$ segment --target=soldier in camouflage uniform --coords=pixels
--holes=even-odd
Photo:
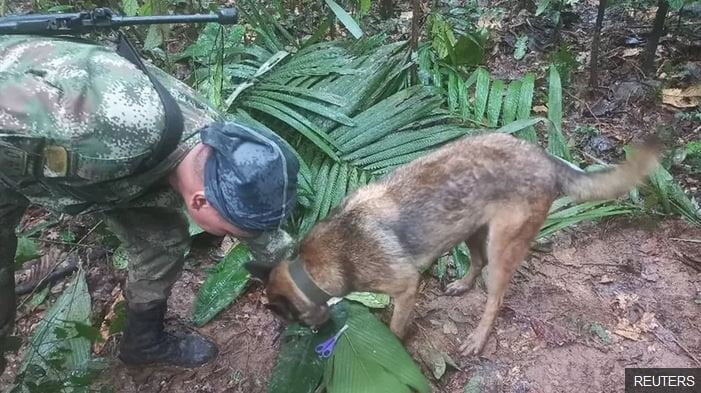
[[[127,364],[162,363],[190,367],[202,365],[217,355],[216,345],[194,332],[170,335],[163,330],[167,299],[181,271],[191,241],[182,205],[199,226],[217,236],[230,235],[248,243],[257,263],[274,263],[291,251],[292,240],[279,226],[296,204],[296,181],[298,163],[289,146],[278,136],[234,122],[224,122],[222,117],[187,86],[154,67],[147,67],[175,100],[183,115],[183,133],[177,148],[162,161],[144,171],[137,170],[151,156],[153,146],[162,136],[165,121],[162,101],[145,73],[107,46],[76,39],[23,36],[0,36],[0,223],[0,372],[5,369],[2,340],[12,332],[15,314],[15,302],[13,265],[17,242],[15,229],[30,202],[57,212],[72,214],[99,213],[125,245],[130,259],[126,290],[127,324],[120,346],[120,358]]]

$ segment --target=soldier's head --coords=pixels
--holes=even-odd
[[[190,216],[205,231],[219,236],[227,234],[238,237],[254,236],[261,232],[278,228],[295,207],[299,163],[291,148],[282,138],[268,131],[230,122],[216,122],[201,131],[201,143],[192,150],[179,166],[176,187],[184,199]]]

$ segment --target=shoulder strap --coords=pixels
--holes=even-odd
[[[165,126],[163,132],[154,149],[154,153],[142,166],[141,170],[145,170],[150,169],[161,162],[176,149],[180,141],[184,126],[182,113],[178,104],[168,91],[152,74],[145,66],[138,53],[126,36],[118,30],[119,40],[117,48],[117,53],[124,57],[135,65],[146,74],[152,83],[160,98],[164,108],[165,122]]]

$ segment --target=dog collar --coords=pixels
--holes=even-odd
[[[296,259],[289,264],[289,272],[292,280],[306,297],[307,296],[313,303],[319,305],[324,304],[333,297],[327,293],[316,284],[315,284],[304,267],[303,263],[300,260]]]

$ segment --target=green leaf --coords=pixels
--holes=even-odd
[[[205,232],[202,228],[197,225],[189,214],[184,214],[186,215],[188,222],[188,230],[191,237]]]
[[[517,60],[522,60],[525,56],[526,52],[528,48],[528,41],[529,37],[525,35],[520,35],[522,36],[519,36],[515,44],[514,54],[514,58]]]
[[[148,30],[146,38],[144,41],[144,50],[152,50],[162,45],[165,40],[165,27],[162,25],[151,25]]]
[[[362,13],[366,13],[370,10],[371,6],[371,0],[360,0],[360,10]]]
[[[456,278],[462,278],[466,274],[470,266],[470,259],[466,251],[466,247],[463,245],[451,249],[451,253],[456,272]]]
[[[61,380],[66,373],[84,370],[88,369],[90,358],[90,341],[76,333],[75,328],[76,324],[90,325],[91,301],[86,282],[84,270],[80,269],[70,284],[47,312],[29,339],[29,344],[19,372],[23,372],[31,367],[38,367],[46,370],[46,377],[52,381]],[[56,334],[61,331],[67,332],[66,336],[61,338]]]
[[[126,16],[136,16],[138,12],[139,9],[138,0],[122,0],[122,8],[125,15]]]
[[[484,68],[480,68],[476,71],[477,73],[476,87],[475,94],[475,113],[474,120],[482,124],[484,115],[487,105],[489,93],[490,77],[489,73]]]
[[[520,92],[519,102],[518,106],[517,119],[520,120],[526,119],[531,116],[532,102],[534,90],[535,76],[533,73],[527,73],[522,80],[522,86]],[[534,127],[529,127],[517,134],[518,137],[530,142],[534,143],[538,142]]]
[[[491,90],[489,96],[487,111],[488,127],[496,127],[498,122],[503,100],[504,86],[504,82],[501,80],[497,80],[492,83]]]
[[[50,286],[45,286],[43,289],[38,292],[34,294],[28,303],[30,310],[34,310],[35,309],[45,301],[50,291]]]
[[[328,5],[339,20],[349,31],[357,40],[362,37],[363,33],[361,29],[355,20],[339,5],[333,0],[325,0],[326,4]]]
[[[427,380],[399,340],[387,327],[370,313],[367,308],[361,305],[349,303],[347,324],[348,328],[340,338],[332,356],[333,368],[333,374],[328,384],[329,393],[392,392],[410,392],[409,387],[421,393],[429,393],[430,387]]]
[[[248,283],[249,275],[243,264],[250,261],[251,257],[248,249],[244,244],[240,243],[231,250],[221,262],[217,265],[213,271],[209,273],[195,300],[192,318],[193,324],[197,326],[202,326],[208,322],[235,300],[242,292]]]
[[[282,337],[282,342],[277,361],[267,388],[267,393],[313,393],[320,382],[325,372],[330,373],[332,366],[330,360],[322,360],[315,351],[316,346],[320,344],[338,332],[345,323],[346,315],[346,307],[342,304],[337,304],[331,308],[331,320],[319,328],[319,332],[315,334],[309,329],[297,323],[293,323],[289,325]]]
[[[515,121],[496,130],[496,132],[506,133],[509,134],[517,132],[530,127],[540,122],[549,122],[549,120],[545,118],[541,117],[535,117],[531,118],[525,119]]]
[[[116,270],[123,270],[128,267],[129,259],[126,249],[122,243],[115,251],[112,256],[112,263]]]
[[[480,64],[484,57],[484,52],[483,47],[477,39],[471,34],[467,34],[459,37],[453,48],[455,61],[455,65],[462,65],[475,66]]]
[[[549,129],[547,151],[550,153],[567,161],[571,161],[572,159],[570,151],[561,129],[562,121],[562,88],[559,74],[555,65],[550,65],[549,87],[548,110],[548,117],[551,121]]]
[[[346,296],[345,295],[345,299],[361,303],[367,307],[372,308],[384,308],[388,306],[390,302],[390,298],[389,295],[377,293],[363,292],[353,292]]]
[[[537,7],[535,15],[538,16],[543,13],[548,6],[550,4],[551,0],[538,0],[538,7]]]
[[[685,2],[685,0],[668,0],[669,5],[671,9],[671,10],[676,12],[680,10],[684,6]]]
[[[73,326],[76,332],[76,337],[80,337],[85,338],[92,342],[104,341],[101,336],[99,329],[89,324],[83,323],[77,321],[73,322]]]
[[[506,96],[503,103],[502,114],[502,125],[508,124],[514,121],[516,117],[517,110],[521,87],[522,84],[521,81],[516,80],[509,83],[507,90]]]
[[[26,236],[19,236],[17,240],[17,247],[15,255],[15,263],[18,265],[24,264],[23,263],[37,258],[41,255],[38,254],[37,246],[34,240]]]

